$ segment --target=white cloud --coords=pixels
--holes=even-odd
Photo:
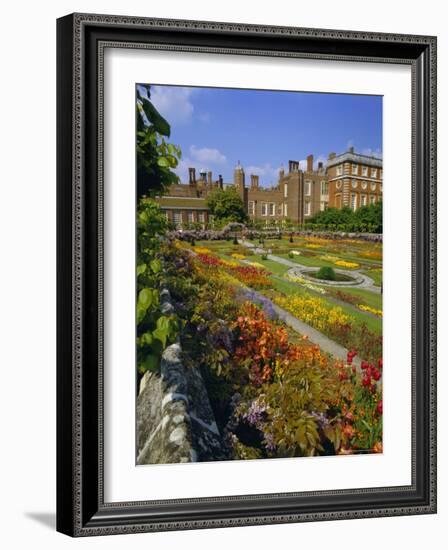
[[[198,148],[194,145],[190,145],[190,154],[192,158],[196,161],[206,165],[201,167],[207,168],[210,165],[224,165],[227,161],[226,156],[217,149],[213,148]]]
[[[178,87],[170,87],[166,86],[162,87],[155,86],[151,88],[151,101],[163,117],[170,123],[186,124],[191,122],[194,111],[194,107],[191,101],[191,97],[194,91],[190,88]]]
[[[280,167],[273,167],[270,163],[266,163],[260,166],[252,165],[244,167],[245,173],[247,178],[249,178],[251,174],[260,175],[260,185],[265,186],[272,184],[277,184],[278,180]]]

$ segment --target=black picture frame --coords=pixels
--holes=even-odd
[[[108,15],[72,14],[57,20],[57,291],[58,295],[57,318],[57,530],[70,536],[82,536],[183,529],[188,529],[436,513],[436,37],[192,21],[153,19]],[[413,218],[412,245],[412,482],[410,486],[328,491],[185,499],[153,502],[149,493],[147,502],[104,503],[102,472],[102,405],[103,401],[102,326],[103,322],[102,143],[102,55],[107,44],[132,48],[151,45],[163,49],[261,55],[385,63],[405,63],[412,67],[412,214]]]

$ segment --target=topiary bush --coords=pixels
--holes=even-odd
[[[333,268],[328,266],[324,266],[319,269],[317,273],[317,277],[320,279],[328,280],[332,281],[336,280],[336,274]]]

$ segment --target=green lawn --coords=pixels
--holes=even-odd
[[[333,288],[335,293],[339,289],[342,293],[361,298],[366,305],[375,309],[382,310],[382,295],[360,288],[344,288]]]

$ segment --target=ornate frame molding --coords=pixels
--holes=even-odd
[[[436,511],[436,37],[315,29],[85,14],[74,14],[58,20],[58,407],[58,530],[73,536],[85,536],[166,530],[188,529],[432,513]],[[412,486],[315,492],[138,502],[104,503],[103,488],[102,406],[103,392],[103,268],[103,57],[105,47],[124,48],[144,48],[194,52],[409,64],[412,68],[412,184],[413,188],[412,215],[413,259],[412,279],[413,343],[412,372],[413,433],[412,438]],[[96,306],[95,326],[86,317],[86,306]],[[84,422],[87,412],[96,413],[97,421],[93,427]],[[164,518],[155,519],[154,509],[161,506],[168,508]],[[87,121],[92,111],[99,117],[95,129]],[[269,505],[273,501],[281,512],[269,513]],[[424,383],[427,390],[424,394],[418,392],[418,384]],[[297,500],[297,512],[290,504],[292,497]],[[417,443],[423,447],[422,456],[417,456]],[[345,505],[351,498],[357,508]],[[378,503],[379,494],[384,495],[384,504]],[[191,505],[191,513],[185,512],[185,505]],[[305,500],[310,501],[310,511],[306,510]],[[416,416],[424,410],[424,421]],[[242,38],[235,47],[236,36]]]

